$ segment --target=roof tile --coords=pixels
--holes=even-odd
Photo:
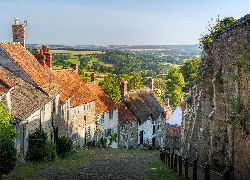
[[[62,70],[55,70],[53,71],[58,77],[62,83],[61,86],[66,89],[66,87],[69,91],[71,95],[70,94],[71,102],[71,107],[73,107],[93,101],[96,99],[89,90],[86,84],[82,79],[78,73],[73,69],[64,69]]]
[[[104,113],[105,112],[109,111],[113,109],[117,109],[118,108],[117,106],[110,98],[101,88],[99,85],[94,82],[88,82],[87,85],[91,93],[95,96],[96,100],[95,106],[96,108],[96,114]]]
[[[118,106],[118,113],[119,123],[122,124],[128,122],[129,122],[136,119],[136,117],[130,110],[123,102],[120,102],[115,104]]]

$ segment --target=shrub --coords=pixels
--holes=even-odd
[[[13,118],[8,111],[5,111],[4,108],[6,108],[6,107],[1,100],[0,103],[0,176],[4,174],[8,174],[11,170],[13,170],[16,164],[17,159],[16,154],[17,156],[17,152],[15,146],[15,142],[13,141],[18,135],[13,126],[10,122]]]
[[[64,157],[65,157],[67,153],[71,151],[73,148],[73,143],[71,139],[65,136],[61,136],[57,139],[56,144],[56,149],[59,156]]]
[[[55,160],[56,156],[57,157],[56,149],[56,145],[53,141],[49,140],[47,140],[45,146],[44,151],[45,149],[44,154],[44,160],[49,161],[51,161]]]
[[[50,161],[55,159],[56,157],[56,146],[54,142],[50,140],[47,140],[48,138],[47,134],[44,131],[37,129],[35,131],[30,134],[29,139],[30,139],[29,142],[28,150],[27,152],[26,159],[30,161]],[[34,140],[35,139],[37,140]]]
[[[0,132],[0,176],[4,174],[8,174],[11,170],[13,170],[16,164],[17,158],[16,156],[17,152],[15,147],[15,143],[11,138],[10,136],[6,136],[5,133]]]

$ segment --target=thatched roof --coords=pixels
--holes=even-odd
[[[137,118],[140,122],[144,122],[147,121],[149,116],[151,116],[153,120],[156,120],[161,114],[166,115],[165,111],[163,109],[156,99],[151,90],[147,87],[139,89],[131,91],[130,91],[126,94],[124,98],[124,102],[131,111],[135,114]]]

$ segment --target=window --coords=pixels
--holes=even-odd
[[[78,132],[74,132],[76,133],[73,133],[71,137],[72,141],[76,141],[78,138]]]
[[[91,135],[91,127],[89,125],[86,129],[86,138],[90,137]]]
[[[89,103],[87,103],[87,112],[90,113],[91,111],[91,104]]]
[[[103,124],[104,120],[104,114],[102,114],[101,117],[101,121]]]
[[[133,139],[133,133],[132,131],[130,138],[131,139]]]
[[[155,134],[155,125],[153,125],[153,134]]]
[[[113,119],[113,110],[110,110],[109,113],[109,119]]]
[[[159,123],[158,126],[158,131],[161,131],[161,123]]]
[[[125,125],[122,125],[122,129],[124,132],[125,128]]]
[[[154,120],[152,118],[152,124],[154,124]]]
[[[133,126],[133,122],[131,122],[131,129]]]

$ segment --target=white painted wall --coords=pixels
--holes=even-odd
[[[114,109],[113,112],[113,117],[111,120],[109,117],[109,113],[111,112],[107,112],[98,115],[98,127],[97,125],[98,131],[98,135],[97,139],[98,141],[101,137],[106,138],[108,139],[107,142],[107,146],[109,143],[109,138],[111,136],[107,137],[105,135],[105,129],[106,131],[111,128],[112,129],[111,134],[114,134],[116,131],[118,134],[118,109]],[[113,141],[110,147],[114,148],[118,148],[118,135],[117,138],[117,142]],[[104,119],[101,118],[104,117]],[[102,116],[103,115],[105,116]]]
[[[138,144],[140,144],[140,131],[144,130],[142,131],[144,131],[143,134],[143,144],[147,144],[145,143],[149,142],[149,144],[152,144],[152,138],[155,137],[155,134],[153,134],[153,125],[157,126],[156,125],[154,121],[154,123],[152,123],[152,119],[150,115],[148,119],[148,120],[142,123],[141,124],[140,126],[138,122]],[[156,126],[155,128],[155,132],[157,132]]]
[[[176,107],[175,111],[174,109],[173,112],[173,113],[166,122],[167,123],[181,125],[182,119],[182,109],[181,111],[180,107]]]

